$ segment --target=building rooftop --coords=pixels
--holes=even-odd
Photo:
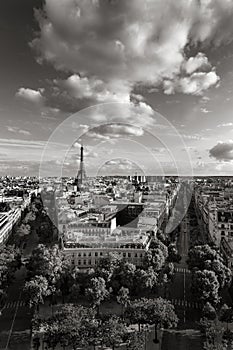
[[[88,232],[87,230],[76,232],[67,232],[64,239],[64,243],[66,248],[73,247],[74,243],[76,247],[101,247],[105,248],[112,247],[122,247],[126,245],[134,246],[140,248],[146,246],[149,239],[149,234],[142,234],[141,231],[136,229],[132,230],[127,229],[127,230],[116,229],[112,232],[108,230],[101,229],[101,230],[96,229],[94,230],[89,230],[93,232]]]

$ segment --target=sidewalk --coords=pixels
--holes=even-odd
[[[10,285],[7,292],[7,299],[0,318],[0,350],[5,350],[8,343],[8,350],[26,350],[30,349],[30,332],[32,313],[28,306],[26,305],[22,295],[22,288],[23,288],[26,275],[26,271],[25,266],[22,265],[20,269],[15,272],[15,278]],[[38,240],[37,233],[33,229],[29,235],[25,249],[24,248],[22,252],[22,256],[29,256],[37,244]]]

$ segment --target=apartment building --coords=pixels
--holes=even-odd
[[[210,187],[200,188],[200,187],[195,189],[195,200],[196,208],[201,219],[204,227],[209,236],[209,240],[219,247],[222,254],[225,260],[227,265],[233,269],[233,203],[231,195],[232,191],[221,187],[215,188],[208,188]]]
[[[81,269],[87,269],[95,266],[101,258],[108,256],[109,253],[117,253],[124,259],[138,266],[142,265],[145,253],[148,249],[152,238],[150,234],[142,231],[141,229],[123,228],[116,228],[113,232],[110,228],[86,227],[76,231],[66,232],[62,239],[62,247],[64,252],[71,260],[73,264]]]
[[[4,244],[9,238],[12,232],[13,226],[20,220],[21,216],[21,209],[19,208],[15,208],[10,210],[9,211],[0,213],[0,244]]]
[[[232,269],[233,272],[233,239],[227,240],[229,239],[223,238],[221,241],[220,250],[228,267]]]

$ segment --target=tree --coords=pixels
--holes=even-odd
[[[98,343],[101,338],[101,334],[99,330],[100,326],[100,322],[96,318],[96,314],[94,310],[90,308],[86,308],[82,306],[75,306],[71,304],[68,304],[64,306],[50,318],[45,320],[41,320],[40,324],[44,331],[44,337],[48,347],[53,349],[59,344],[64,347],[71,346],[75,349],[80,346],[85,347]]]
[[[126,310],[126,318],[128,318],[130,322],[134,323],[138,323],[140,332],[140,324],[155,324],[155,341],[157,341],[157,331],[158,327],[172,328],[177,326],[178,320],[174,310],[174,306],[170,302],[165,299],[161,298],[151,299],[141,298],[130,303]]]
[[[156,238],[154,238],[151,243],[150,245],[150,249],[153,250],[157,250],[157,249],[161,250],[165,259],[167,259],[168,255],[168,249],[166,245],[160,240]]]
[[[129,289],[127,288],[121,287],[121,288],[118,293],[117,298],[117,302],[122,305],[122,314],[123,316],[124,308],[130,303],[129,294]]]
[[[214,271],[218,279],[219,284],[221,289],[225,287],[225,286],[229,286],[231,282],[232,274],[231,270],[226,266],[225,265],[219,257],[216,259],[215,259],[212,261],[209,260],[205,262],[205,269]]]
[[[200,327],[202,332],[205,336],[205,340],[203,345],[203,349],[208,350],[226,350],[225,344],[223,339],[224,329],[220,323],[216,320],[207,320],[206,318],[202,318],[200,321]]]
[[[62,301],[64,304],[65,300],[65,296],[69,295],[71,292],[74,297],[74,293],[76,294],[75,296],[77,299],[77,291],[79,295],[80,293],[80,286],[78,282],[79,274],[79,270],[78,270],[70,264],[65,263],[56,281],[56,289],[61,291],[62,297]]]
[[[197,297],[205,303],[205,302],[209,302],[214,305],[218,303],[219,301],[219,297],[218,293],[219,289],[219,283],[216,274],[212,271],[205,270],[201,271],[197,271],[193,274],[192,283],[192,290]]]
[[[171,262],[167,263],[166,263],[164,267],[163,272],[164,273],[168,276],[169,279],[171,279],[174,274],[175,268],[173,263]]]
[[[226,322],[227,324],[227,330],[230,322],[231,324],[233,321],[233,309],[230,307],[229,307],[225,304],[221,307],[219,315],[219,320],[222,322]]]
[[[151,289],[157,285],[159,279],[158,274],[156,270],[153,266],[153,264],[149,264],[141,269],[137,269],[135,265],[124,260],[120,258],[118,254],[110,254],[108,257],[101,259],[94,273],[95,277],[100,277],[104,279],[107,287],[112,289],[114,295],[117,295],[120,289],[123,287],[128,289],[130,294],[136,293],[142,290]],[[154,259],[160,264],[162,262],[159,262],[160,257],[156,256],[151,258]],[[161,250],[159,250],[160,254],[164,255]]]
[[[106,299],[109,295],[109,291],[107,290],[105,280],[101,277],[95,277],[90,280],[90,285],[88,289],[86,290],[86,294],[88,295],[92,302],[93,306],[97,308],[99,314],[99,307],[102,301]]]
[[[165,257],[162,250],[158,248],[154,249],[151,249],[145,253],[144,260],[143,264],[146,269],[152,266],[155,271],[160,271],[164,265],[165,263]]]
[[[45,277],[49,276],[49,277],[53,278],[55,268],[54,264],[55,256],[57,261],[61,267],[61,261],[58,262],[59,258],[60,258],[59,253],[59,248],[57,247],[53,247],[53,251],[42,244],[39,244],[32,252],[32,253],[26,266],[28,271],[28,275],[29,277],[33,277],[36,275],[41,275]],[[56,272],[57,272],[62,269],[60,269],[56,267]]]
[[[192,288],[193,292],[205,302],[209,301],[210,303],[214,304],[218,303],[219,299],[218,293],[220,289],[230,285],[232,276],[231,271],[224,263],[222,258],[217,251],[206,244],[201,246],[196,246],[189,250],[189,254],[188,263],[189,267],[192,271],[192,275],[193,279],[192,284]]]
[[[54,295],[54,291],[58,292],[60,289],[64,293],[67,281],[67,277],[68,269],[72,273],[71,269],[71,265],[69,259],[65,257],[64,253],[61,251],[57,245],[48,248],[40,243],[33,251],[26,266],[28,273],[28,280],[36,276],[42,276],[46,278],[48,282],[52,298]]]
[[[178,252],[176,245],[177,244],[171,243],[168,247],[168,254],[167,261],[170,262],[179,263],[181,259],[181,257]]]
[[[217,316],[215,308],[208,302],[204,305],[203,312],[203,316],[210,320],[212,320],[216,319]]]
[[[24,237],[29,235],[30,233],[31,228],[29,224],[21,223],[21,224],[16,230],[16,235],[18,235],[20,237]]]
[[[121,260],[119,264],[114,270],[111,280],[111,286],[113,289],[114,293],[117,293],[122,286],[129,289],[130,292],[133,289],[134,285],[134,281],[136,269],[136,267],[134,264]]]
[[[140,331],[142,332],[134,331],[126,334],[127,349],[130,350],[144,350],[145,348],[145,342],[147,341],[146,336],[146,331]]]
[[[164,299],[160,297],[161,298],[153,299],[149,299],[147,310],[148,323],[150,324],[154,324],[155,326],[155,342],[158,342],[157,333],[157,329],[161,327],[168,328],[174,328],[177,326],[178,320],[176,313],[175,315],[174,307],[171,303],[171,302]]]
[[[119,266],[121,260],[122,260],[121,256],[117,253],[109,253],[109,255],[100,259],[99,260],[96,268],[95,271],[96,276],[104,278],[106,282],[109,282],[111,279],[114,272]]]
[[[70,291],[70,299],[68,299],[73,301],[71,302],[77,302],[79,298],[81,293],[80,292],[80,285],[78,283],[74,283],[71,288]]]
[[[30,307],[30,308],[35,307],[39,307],[39,304],[43,304],[44,302],[44,298],[50,294],[50,292],[47,279],[45,277],[41,276],[35,276],[33,279],[25,283],[24,292],[26,296],[27,301]]]
[[[188,258],[187,262],[190,270],[196,269],[200,270],[204,270],[205,268],[205,263],[207,260],[211,261],[215,260],[218,255],[216,251],[213,249],[207,244],[206,245],[202,245],[196,246],[190,249],[188,254]]]
[[[163,244],[167,246],[169,244],[169,240],[168,236],[164,233],[164,230],[160,229],[158,230],[156,236],[157,234],[157,239],[163,243]]]
[[[147,324],[147,300],[149,299],[143,298],[141,299],[137,299],[130,303],[127,307],[125,313],[125,318],[128,319],[129,322],[133,324],[138,324],[138,330],[140,331],[142,323],[143,324]]]
[[[157,239],[153,239],[150,245],[150,249],[146,253],[144,257],[144,266],[146,269],[150,267],[154,267],[152,268],[157,272],[161,270],[164,265],[166,260],[168,257],[168,250],[165,244],[161,242],[161,241]]]
[[[101,325],[102,333],[102,343],[106,346],[111,346],[113,350],[114,350],[116,346],[120,344],[124,341],[125,335],[127,331],[125,324],[123,323],[121,319],[116,316],[111,316],[111,317],[103,321]]]
[[[2,289],[4,293],[5,292],[13,278],[15,272],[21,265],[21,258],[20,251],[11,246],[3,246],[1,247],[0,248],[0,289]]]
[[[37,228],[37,234],[41,243],[49,243],[53,242],[54,236],[53,237],[54,229],[53,224],[47,213],[42,210],[41,210],[38,215],[37,218],[38,227]]]
[[[34,211],[30,210],[26,215],[24,219],[25,223],[29,223],[29,222],[31,223],[35,221],[36,220],[36,216]]]
[[[231,330],[227,329],[228,330],[224,331],[223,336],[223,341],[226,343],[227,349],[231,350],[233,347],[233,332]]]
[[[141,291],[150,290],[157,286],[159,282],[159,278],[158,273],[152,268],[154,267],[150,267],[146,270],[142,269],[137,269],[135,273],[135,285],[134,290],[139,292]]]

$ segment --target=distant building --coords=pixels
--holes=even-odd
[[[130,181],[135,184],[144,183],[146,183],[147,180],[145,175],[140,175],[134,174],[136,175],[128,176],[129,181]]]

